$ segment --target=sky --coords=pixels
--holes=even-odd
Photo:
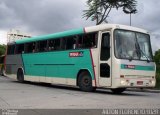
[[[84,18],[82,18],[83,12],[83,10],[87,9],[86,4],[86,0],[0,0],[0,44],[6,44],[7,40],[7,32],[11,29],[17,29],[21,31],[30,35],[34,36],[53,33],[67,30],[81,27],[92,26],[96,24],[90,20],[91,19],[87,20]],[[160,4],[160,0],[137,0],[137,8],[138,12],[137,13],[132,15],[132,26],[138,27],[149,31],[151,35],[152,50],[155,51],[159,49],[160,49],[160,7],[159,9]],[[109,15],[108,19],[107,19],[109,23],[113,23],[120,24],[129,25],[129,21],[130,19],[129,15],[123,13],[122,9],[117,10],[113,9]]]

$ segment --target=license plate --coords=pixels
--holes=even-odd
[[[137,85],[143,85],[143,81],[137,81]]]

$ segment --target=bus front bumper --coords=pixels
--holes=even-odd
[[[123,87],[123,86],[128,87],[155,87],[155,85],[156,81],[154,80],[138,80],[134,79],[136,80],[132,79],[128,80],[129,79],[121,79],[120,82],[120,86]]]

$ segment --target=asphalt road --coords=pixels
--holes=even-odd
[[[160,109],[160,93],[139,92],[131,91],[126,91],[122,94],[120,95],[116,95],[112,94],[110,90],[105,90],[99,89],[95,92],[83,92],[76,88],[61,86],[47,84],[26,82],[27,83],[19,83],[9,78],[4,77],[0,76],[0,108],[17,109],[109,109],[107,108],[114,109],[121,108],[121,109],[125,108],[132,109],[140,108],[149,109],[156,109],[156,108]]]

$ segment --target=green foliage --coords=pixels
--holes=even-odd
[[[109,14],[112,8],[116,8],[118,10],[119,8],[123,8],[124,13],[130,13],[128,12],[132,13],[136,13],[136,7],[137,3],[136,0],[88,0],[87,2],[88,10],[84,10],[84,15],[82,16],[87,18],[86,19],[92,18],[91,19],[93,20],[91,21],[96,21],[97,26],[98,25],[102,23],[104,21],[105,21]],[[127,12],[126,11],[127,8]],[[134,12],[133,11],[134,8]]]
[[[156,64],[156,88],[159,89],[160,89],[160,49],[155,52],[154,60]]]
[[[160,73],[156,73],[156,88],[159,89],[160,89]]]
[[[0,45],[0,56],[5,54],[6,49],[6,45]]]
[[[156,64],[156,73],[160,75],[160,65],[158,64]]]
[[[154,60],[156,64],[156,65],[160,65],[160,49],[155,52]]]
[[[154,60],[156,64],[156,74],[158,75],[160,75],[160,49],[156,51],[154,56]],[[159,77],[160,77],[160,76],[159,76]]]

